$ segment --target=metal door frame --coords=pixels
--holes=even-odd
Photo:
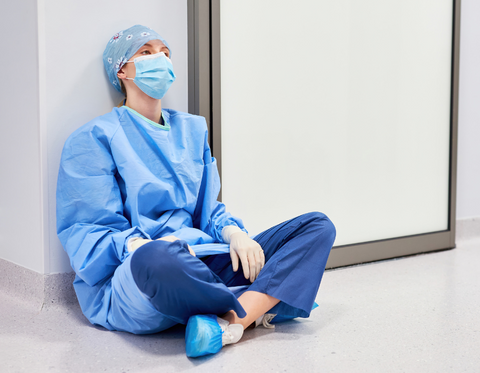
[[[188,0],[188,33],[189,95],[189,113],[201,115],[206,118],[209,130],[212,153],[216,157],[220,175],[222,174],[221,143],[221,112],[220,29],[220,0]],[[327,268],[332,268],[428,252],[455,248],[456,200],[457,146],[458,122],[459,47],[460,37],[460,18],[461,0],[452,0],[453,11],[452,34],[451,106],[450,111],[450,148],[449,209],[449,225],[447,230],[442,231],[340,246],[334,246],[327,264]]]

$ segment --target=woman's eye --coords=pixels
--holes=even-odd
[[[145,50],[140,53],[142,54],[150,54],[150,51],[146,50]]]

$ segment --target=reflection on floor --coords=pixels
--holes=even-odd
[[[111,332],[90,325],[77,306],[35,309],[30,305],[0,294],[0,372],[7,372],[230,372],[480,372],[480,241],[470,241],[458,245],[457,249],[329,271],[325,274],[317,300],[320,306],[312,314],[311,318],[279,324],[273,331],[262,328],[248,330],[240,343],[224,348],[218,355],[197,359],[187,359],[184,350],[184,328],[178,327],[157,335],[139,336],[118,332]]]

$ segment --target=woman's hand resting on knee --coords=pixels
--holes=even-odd
[[[239,264],[239,258],[242,265],[245,278],[250,280],[253,283],[258,276],[265,263],[265,258],[264,253],[260,245],[249,237],[248,234],[242,231],[238,231],[230,235],[230,254],[232,262],[233,271],[237,272]]]
[[[139,237],[133,237],[128,241],[127,248],[129,252],[133,252],[137,250],[140,247],[147,243],[151,242],[152,240]]]
[[[170,235],[171,236],[166,236],[158,239],[156,240],[160,240],[169,242],[173,242],[179,240],[181,240],[180,239],[174,236]],[[192,256],[196,256],[195,252],[192,249],[189,245],[187,245],[190,253]]]

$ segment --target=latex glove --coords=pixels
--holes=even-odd
[[[127,250],[130,252],[132,252],[136,250],[140,247],[147,243],[153,241],[149,239],[145,239],[141,237],[134,237],[130,239],[129,240],[127,244]]]
[[[241,262],[245,278],[250,280],[253,283],[258,276],[265,263],[265,257],[262,249],[260,245],[249,237],[247,233],[244,232],[237,227],[233,226],[226,226],[222,232],[222,236],[225,242],[230,244],[230,254],[232,262],[233,271],[236,272],[239,266],[239,261]]]
[[[169,242],[173,242],[179,240],[181,240],[180,239],[174,236],[170,235],[171,236],[166,236],[158,239],[156,240],[160,240]],[[189,245],[187,244],[189,251],[192,256],[196,257],[196,255],[195,253]]]

